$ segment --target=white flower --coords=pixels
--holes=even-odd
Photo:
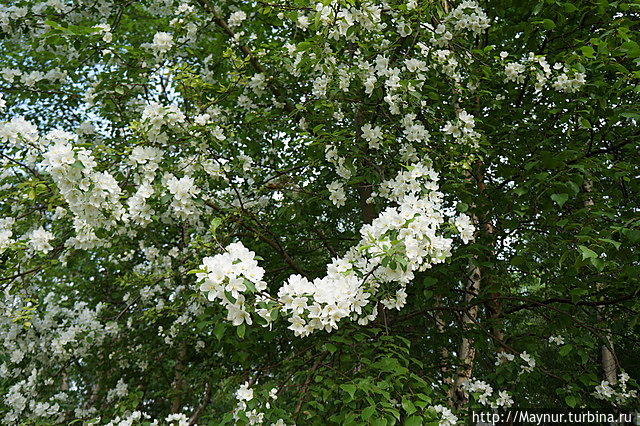
[[[504,352],[498,352],[497,355],[497,359],[495,363],[496,366],[510,361],[513,361],[515,357],[513,354],[511,354]]]
[[[441,405],[437,405],[432,407],[437,413],[441,414],[441,418],[439,421],[439,426],[452,426],[456,424],[458,420],[457,416],[455,416],[451,410]]]
[[[513,62],[505,65],[506,82],[513,81],[519,83],[523,83],[525,78],[524,72],[526,71],[525,65],[518,63],[513,63]]]
[[[108,391],[107,396],[107,401],[111,401],[119,397],[121,398],[127,396],[128,392],[128,385],[124,382],[122,378],[120,378],[117,383],[115,388],[112,389]]]
[[[270,321],[272,311],[288,316],[289,328],[297,336],[306,336],[317,330],[331,331],[338,328],[340,321],[348,318],[365,325],[376,318],[378,300],[388,309],[400,309],[408,299],[406,287],[415,277],[415,273],[445,261],[451,254],[453,240],[442,235],[439,230],[444,227],[443,194],[438,191],[438,175],[428,163],[413,163],[394,178],[383,182],[373,197],[387,198],[392,204],[381,212],[379,216],[360,229],[361,241],[343,256],[335,259],[327,266],[327,275],[311,280],[299,275],[291,275],[278,291],[277,298],[263,293],[268,288],[262,280],[264,272],[258,265],[254,254],[240,243],[233,243],[226,248],[224,253],[204,258],[197,276],[200,289],[212,301],[217,301],[228,310],[228,320],[237,325],[250,322],[252,312]],[[342,185],[339,181],[327,185],[335,202],[345,201]],[[326,158],[334,164],[341,164],[336,147],[327,147]],[[401,256],[402,262],[388,262],[390,253]],[[375,297],[384,282],[386,294]],[[249,282],[255,286],[255,292]]]
[[[241,25],[241,24],[247,17],[246,13],[244,11],[240,10],[231,14],[228,20],[228,25],[232,27],[235,27]]]
[[[462,212],[461,214],[450,220],[454,225],[460,234],[460,236],[464,243],[466,244],[474,239],[475,227],[472,222],[470,217]]]
[[[346,199],[346,195],[343,187],[341,181],[335,181],[327,185],[327,189],[329,190],[330,194],[329,198],[332,202],[332,203],[338,207],[344,206]]]
[[[173,35],[169,33],[165,32],[159,32],[154,35],[153,42],[151,48],[158,53],[164,53],[170,50],[173,46]]]
[[[505,391],[500,391],[498,395],[500,396],[497,399],[494,404],[497,407],[505,407],[507,408],[512,406],[514,402],[510,395]]]
[[[35,251],[40,251],[46,253],[53,249],[49,242],[54,239],[54,235],[49,231],[45,230],[44,228],[40,227],[30,233],[29,238],[29,244],[31,248]]]
[[[227,320],[232,322],[233,326],[238,326],[246,322],[247,325],[252,325],[252,319],[249,313],[241,307],[234,305],[228,305],[227,308],[228,309]]]
[[[296,315],[288,319],[291,324],[288,328],[292,330],[296,336],[304,335],[308,334],[305,326],[306,324],[304,320],[300,317]]]
[[[253,389],[249,389],[249,383],[248,381],[243,384],[240,387],[236,392],[236,399],[239,401],[249,401],[253,399],[254,394]]]
[[[163,153],[160,149],[153,147],[148,147],[138,146],[133,149],[129,158],[134,163],[140,164],[151,163],[156,163],[162,158]]]
[[[481,393],[478,397],[478,402],[483,405],[489,404],[489,399],[493,393],[493,389],[490,385],[483,381],[479,380],[473,380],[475,381],[468,380],[463,384],[463,388],[466,392],[473,393]]]
[[[553,87],[557,90],[563,91],[569,93],[575,92],[584,85],[586,81],[584,73],[575,73],[573,78],[569,78],[569,76],[565,73],[563,73],[558,76],[556,80],[553,84]]]
[[[189,424],[189,419],[185,414],[179,413],[175,413],[168,415],[165,419],[166,422],[170,424],[175,421],[176,422],[178,422],[178,426],[188,426]]]
[[[522,371],[520,372],[529,372],[533,371],[533,370],[536,365],[536,363],[535,359],[525,351],[524,351],[520,354],[520,358],[528,364],[522,366]]]
[[[613,388],[610,386],[609,382],[605,380],[601,382],[601,384],[596,386],[594,395],[598,398],[606,400],[613,396],[615,392]]]
[[[274,400],[276,400],[278,398],[277,394],[278,390],[277,388],[272,388],[269,392],[269,397]]]
[[[369,144],[369,148],[375,149],[379,147],[379,142],[382,137],[382,130],[380,126],[375,126],[374,128],[371,124],[367,123],[362,127],[362,136]]]
[[[193,178],[189,176],[185,176],[179,179],[172,175],[167,182],[167,187],[169,191],[174,197],[172,204],[173,209],[180,218],[186,219],[195,214],[196,214],[196,207],[193,198],[200,193],[200,189],[195,186],[195,182]]]
[[[309,19],[306,15],[302,14],[301,13],[298,17],[297,22],[297,26],[302,29],[305,30],[307,29],[310,23]]]
[[[562,345],[566,342],[564,342],[564,338],[562,336],[558,335],[559,336],[551,336],[549,337],[549,341],[550,343],[554,343],[558,345]]]

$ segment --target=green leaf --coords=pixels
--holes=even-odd
[[[590,261],[593,266],[599,271],[602,271],[606,265],[606,264],[605,260],[598,258],[591,258]]]
[[[385,418],[381,417],[380,417],[376,419],[371,423],[374,426],[386,426],[388,422],[387,421]]]
[[[255,286],[254,283],[246,279],[244,279],[244,283],[247,288],[251,293],[255,293],[257,291]]]
[[[553,29],[557,26],[556,25],[553,20],[549,19],[546,19],[542,20],[542,25],[544,29],[549,30]]]
[[[612,244],[616,249],[617,250],[620,248],[621,244],[620,242],[611,239],[603,238],[598,239],[603,242],[606,242]]]
[[[621,231],[624,236],[628,238],[631,243],[635,243],[640,240],[640,230],[630,229],[624,229]]]
[[[373,406],[369,406],[363,410],[361,416],[363,420],[367,420],[374,415],[376,411],[376,407],[372,405]]]
[[[559,354],[564,357],[565,356],[566,356],[571,352],[573,348],[571,344],[567,344],[563,346],[562,346],[559,351]]]
[[[577,405],[579,401],[579,398],[575,396],[571,395],[567,395],[565,398],[565,401],[568,406],[572,408],[575,408]]]
[[[424,423],[422,423],[422,419],[418,416],[417,415],[413,415],[406,419],[404,425],[407,426],[420,426]]]
[[[565,204],[569,197],[569,195],[565,193],[562,193],[558,194],[552,194],[550,198],[554,201],[562,208],[564,204]]]
[[[304,51],[309,49],[314,46],[314,43],[312,42],[302,42],[297,45],[297,50],[300,51]]]
[[[570,13],[574,12],[579,9],[573,4],[569,2],[565,2],[564,4],[564,8],[566,12]]]
[[[630,58],[636,58],[640,56],[640,45],[634,41],[630,40],[624,43],[619,47],[620,51],[626,53],[626,55]]]
[[[582,46],[581,49],[583,56],[590,58],[596,57],[595,56],[595,50],[590,46]]]
[[[324,346],[325,350],[332,354],[335,352],[336,352],[337,348],[334,344],[330,343],[325,343]]]
[[[276,321],[278,319],[279,313],[279,309],[275,308],[271,310],[270,314],[272,321]]]
[[[588,119],[581,117],[579,121],[582,128],[589,129],[592,127],[592,126]]]
[[[220,322],[222,323],[218,323],[214,329],[214,334],[218,340],[219,341],[220,341],[225,332],[227,325],[226,323]]]
[[[342,389],[350,395],[351,399],[353,399],[356,391],[357,389],[356,385],[352,384],[343,384],[339,386],[342,388],[340,389]]]
[[[245,335],[246,329],[246,324],[244,323],[240,324],[242,325],[237,326],[236,331],[239,338],[243,339]]]
[[[209,232],[213,235],[215,235],[217,229],[220,225],[222,223],[222,219],[218,217],[216,217],[211,220],[209,228]]]
[[[598,254],[592,250],[585,246],[579,244],[578,248],[581,254],[582,254],[582,258],[583,260],[593,258],[598,258]]]
[[[407,398],[403,398],[402,401],[402,406],[407,413],[409,415],[414,414],[412,413],[416,412],[416,408],[412,402],[408,399]]]
[[[539,14],[544,6],[544,1],[539,1],[533,9],[532,13],[534,16]]]
[[[585,289],[584,289],[577,288],[570,291],[571,298],[573,303],[579,301],[582,296],[588,293],[589,292]]]

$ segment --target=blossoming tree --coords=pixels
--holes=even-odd
[[[0,300],[0,415],[2,424],[408,424],[456,424],[474,410],[557,407],[617,411],[637,409],[640,265],[639,86],[638,6],[634,2],[580,1],[254,0],[6,0],[0,7]]]

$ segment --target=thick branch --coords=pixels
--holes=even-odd
[[[201,403],[197,408],[192,415],[189,420],[189,426],[195,425],[197,421],[204,411],[210,402],[211,398],[211,386],[209,382],[205,382],[205,393],[203,399]]]

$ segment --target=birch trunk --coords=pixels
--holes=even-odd
[[[463,408],[468,402],[468,395],[462,387],[464,383],[472,377],[476,351],[473,339],[463,337],[459,346],[458,351],[459,365],[457,369],[450,397],[453,407],[457,409]],[[465,306],[470,305],[479,292],[481,287],[482,277],[480,267],[470,260],[468,268],[469,275],[468,275],[464,302]],[[462,320],[463,331],[468,331],[477,320],[478,312],[478,305],[472,305],[464,312]]]
[[[612,335],[608,328],[605,333],[605,343],[601,345],[600,358],[604,379],[614,386],[617,382],[617,364],[615,350],[613,346]],[[586,179],[582,187],[587,194],[587,198],[584,202],[584,206],[587,208],[594,206],[594,202],[590,194],[593,188],[593,183],[590,179]],[[596,308],[597,313],[596,315],[599,324],[602,320],[601,308]],[[596,285],[596,289],[599,291],[603,288],[603,284],[599,281]]]

